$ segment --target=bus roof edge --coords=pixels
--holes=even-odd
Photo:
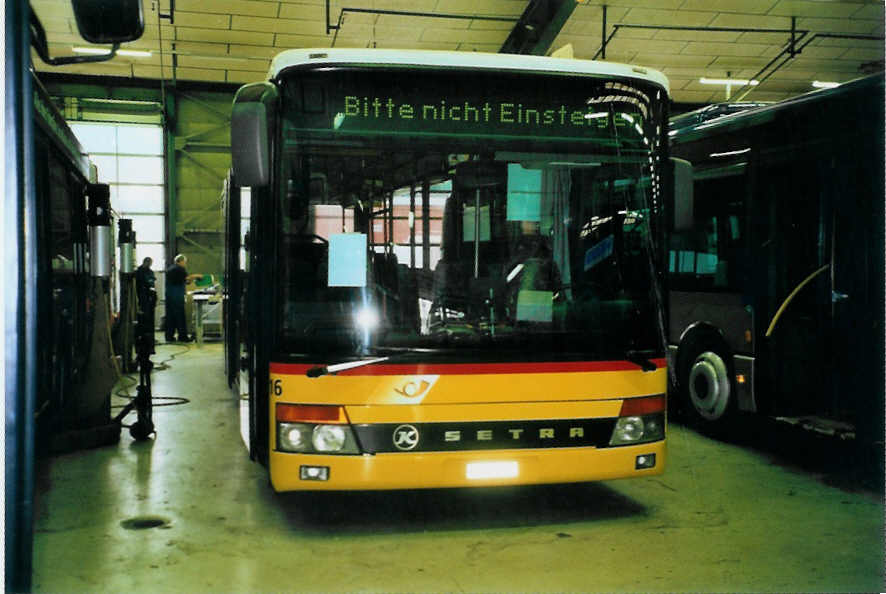
[[[665,75],[654,69],[611,62],[557,58],[517,54],[495,54],[491,53],[423,50],[401,50],[349,48],[287,49],[273,58],[267,77],[272,80],[289,68],[314,65],[337,65],[408,66],[449,67],[463,69],[530,71],[569,74],[614,76],[651,82],[660,86],[669,94],[669,82]]]

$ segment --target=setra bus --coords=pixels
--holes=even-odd
[[[696,112],[671,120],[671,153],[693,165],[694,192],[689,200],[677,195],[677,208],[689,212],[694,223],[670,236],[670,348],[683,408],[696,422],[711,429],[727,428],[741,411],[767,414],[826,433],[882,441],[883,402],[884,218],[884,79],[880,74],[778,103],[707,119]]]
[[[651,475],[662,472],[665,461],[666,358],[663,322],[664,210],[672,187],[666,145],[668,91],[665,76],[642,68],[587,61],[473,53],[324,49],[285,51],[273,60],[268,81],[243,86],[235,96],[232,115],[233,172],[226,199],[228,301],[225,310],[228,378],[241,398],[243,433],[252,457],[267,465],[274,490],[390,489],[552,483]],[[250,189],[248,226],[242,224],[240,187]]]

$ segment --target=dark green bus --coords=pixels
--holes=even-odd
[[[763,413],[845,438],[862,433],[874,440],[882,439],[883,402],[884,218],[884,80],[880,74],[778,103],[707,119],[696,111],[670,120],[671,155],[693,164],[694,193],[677,199],[677,208],[691,212],[693,223],[687,230],[672,232],[669,242],[670,318],[669,350],[684,408],[696,422],[709,427],[726,426],[742,411]]]

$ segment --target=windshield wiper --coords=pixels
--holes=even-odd
[[[346,362],[323,366],[314,367],[307,370],[306,376],[310,378],[314,378],[326,375],[334,375],[341,371],[354,368],[377,363],[390,359],[390,357],[378,357],[374,358]]]
[[[659,367],[647,357],[648,351],[627,350],[625,353],[626,360],[639,366],[640,366],[643,372],[649,372],[654,371]]]
[[[437,349],[398,347],[373,347],[372,351],[391,352],[391,355],[361,359],[322,366],[313,367],[307,370],[306,376],[312,378],[320,377],[326,375],[333,375],[346,370],[391,360],[398,360],[407,359],[417,354],[439,354],[441,350]]]

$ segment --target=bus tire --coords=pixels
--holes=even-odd
[[[681,398],[684,410],[693,424],[701,428],[717,431],[727,428],[736,416],[736,396],[733,370],[727,347],[706,336],[690,348],[681,368],[679,380]]]

